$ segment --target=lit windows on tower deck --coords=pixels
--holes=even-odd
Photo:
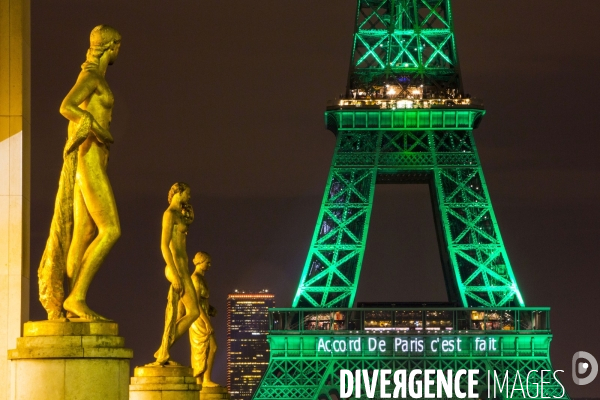
[[[327,109],[330,111],[338,109],[359,108],[390,109],[418,109],[441,108],[453,107],[483,109],[483,103],[479,100],[468,98],[430,98],[426,99],[414,97],[400,98],[388,98],[384,97],[380,98],[359,97],[359,98],[342,99],[328,102]]]
[[[411,335],[432,334],[479,335],[483,332],[498,334],[530,333],[535,334],[549,334],[549,308],[508,307],[492,308],[377,308],[303,309],[299,308],[287,309],[270,309],[269,314],[270,335],[274,335],[298,332],[309,334],[313,331],[347,331],[358,334],[394,334],[398,332]]]
[[[359,108],[392,109],[417,108],[441,108],[454,107],[483,109],[484,107],[482,100],[471,98],[469,94],[464,96],[455,89],[449,89],[445,92],[434,91],[421,85],[419,86],[410,86],[406,87],[386,84],[380,87],[376,90],[368,93],[359,89],[351,90],[348,95],[337,100],[328,101],[327,108],[329,111],[338,109]]]

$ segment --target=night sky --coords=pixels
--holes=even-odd
[[[335,143],[334,135],[325,129],[323,117],[326,101],[344,92],[350,55],[355,6],[355,0],[174,1],[170,2],[60,0],[32,2],[32,93],[31,320],[47,318],[37,298],[36,272],[49,229],[68,123],[57,111],[62,100],[73,85],[86,56],[91,28],[104,22],[117,28],[123,37],[119,58],[105,75],[116,99],[111,130],[115,140],[110,156],[109,173],[121,219],[122,235],[93,282],[87,299],[91,308],[117,321],[128,346],[134,349],[133,366],[150,362],[162,335],[168,284],[159,245],[162,214],[167,207],[167,191],[176,180],[190,183],[196,218],[188,235],[188,253],[205,250],[213,255],[213,268],[208,274],[212,303],[221,311],[215,321],[220,348],[216,367],[216,381],[225,384],[225,296],[235,289],[254,291],[267,288],[275,294],[278,307],[289,306],[296,290],[317,217]],[[600,396],[600,381],[578,388],[571,380],[571,356],[582,349],[600,358],[600,240],[600,161],[599,82],[600,2],[592,0],[454,0],[456,34],[465,91],[485,101],[487,113],[475,135],[493,205],[514,271],[527,306],[552,306],[552,361],[572,397]],[[446,301],[427,185],[377,186],[372,220],[357,301]],[[175,360],[190,362],[187,336],[173,350]]]

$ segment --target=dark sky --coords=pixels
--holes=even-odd
[[[208,273],[212,302],[220,311],[216,321],[220,346],[215,378],[225,384],[225,298],[233,289],[258,290],[266,287],[276,294],[277,306],[290,306],[300,276],[317,217],[335,143],[334,135],[324,129],[323,113],[326,101],[344,91],[351,46],[355,0],[178,1],[170,2],[60,0],[32,2],[32,177],[31,268],[35,276],[50,224],[68,122],[58,113],[59,105],[75,81],[85,57],[91,28],[103,22],[117,28],[123,37],[119,59],[106,75],[116,99],[111,130],[115,139],[108,168],[119,211],[123,234],[91,285],[88,302],[93,309],[116,320],[128,346],[134,349],[133,366],[151,361],[162,334],[168,284],[163,274],[164,263],[159,248],[161,218],[172,182],[185,181],[191,185],[196,219],[189,232],[188,253],[205,250],[213,255],[213,269]],[[600,2],[592,0],[454,0],[454,10],[457,41],[466,92],[485,101],[487,113],[475,135],[486,178],[507,250],[527,306],[552,306],[552,359],[572,397],[600,396],[600,379],[588,386],[576,387],[570,379],[572,354],[582,349],[600,357],[599,263],[600,257],[600,173],[599,70]],[[358,301],[442,301],[446,298],[426,186],[378,186]],[[45,319],[34,279],[32,283],[31,319]],[[187,362],[190,347],[184,338],[173,351],[177,360]]]

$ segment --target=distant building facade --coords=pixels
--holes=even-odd
[[[259,383],[269,363],[269,347],[266,336],[268,332],[268,309],[275,306],[274,295],[265,290],[255,293],[236,292],[228,295],[227,302],[227,386],[232,400],[250,400],[255,389]]]

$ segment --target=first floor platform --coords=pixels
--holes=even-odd
[[[464,398],[469,392],[478,399],[497,398],[569,398],[560,380],[565,374],[553,369],[549,354],[551,339],[549,308],[408,308],[301,309],[270,309],[270,329],[269,340],[271,352],[270,364],[254,396],[254,400],[288,399],[335,400],[342,398],[383,398],[394,397],[394,389],[399,398],[427,398],[429,393],[438,394],[438,385],[442,398]]]

